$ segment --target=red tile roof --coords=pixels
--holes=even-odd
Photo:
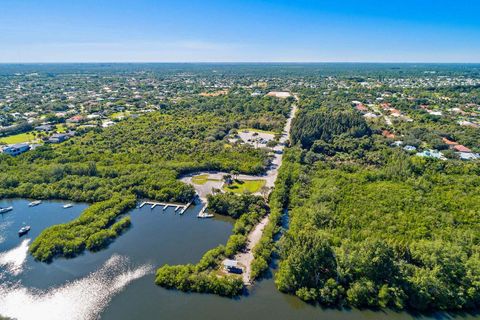
[[[467,152],[472,152],[471,149],[468,148],[462,145],[456,145],[452,147],[454,148],[454,149],[459,152],[464,152],[469,153]]]
[[[458,143],[450,140],[449,139],[444,137],[443,139],[442,137],[442,141],[446,144],[451,146],[458,145]]]
[[[383,136],[387,138],[393,138],[391,139],[395,138],[395,135],[387,130],[383,130],[382,133]]]

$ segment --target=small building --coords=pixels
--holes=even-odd
[[[48,140],[49,143],[60,143],[68,139],[70,137],[66,134],[53,134]]]
[[[66,120],[67,123],[78,123],[83,121],[84,119],[84,117],[80,115],[75,115],[77,116],[74,116]]]
[[[466,152],[457,152],[456,154],[458,155],[461,160],[475,160],[480,159],[480,155],[476,153]]]
[[[387,130],[383,130],[382,133],[382,135],[386,138],[390,139],[394,139],[395,138],[395,134],[394,134]]]
[[[426,150],[422,152],[416,153],[416,156],[423,157],[435,158],[436,159],[446,160],[446,157],[440,152],[441,151],[429,149],[431,150]]]
[[[414,146],[408,145],[403,148],[404,150],[410,152],[415,151],[418,149]]]
[[[453,149],[459,152],[466,153],[470,153],[472,152],[471,149],[468,148],[463,145],[455,145],[454,144]]]
[[[280,91],[272,91],[267,94],[267,96],[269,96],[284,99],[285,99],[291,96],[291,94],[290,92]]]
[[[13,156],[16,156],[30,150],[30,146],[27,144],[23,143],[21,144],[17,144],[9,146],[3,149],[3,153],[6,154]]]
[[[443,137],[442,140],[444,143],[450,146],[454,146],[458,144],[457,142],[450,140],[447,138]]]
[[[53,130],[53,126],[52,125],[44,124],[45,125],[41,125],[34,128],[37,131],[42,131],[46,132],[51,131]]]
[[[365,114],[364,113],[363,117],[373,119],[378,118],[379,116],[373,113],[369,112]]]
[[[238,262],[235,260],[226,259],[223,263],[225,271],[229,272],[230,273],[234,273],[239,274],[243,273],[243,270],[238,266]]]
[[[112,122],[114,121],[108,120],[106,122],[105,120],[102,124],[102,127],[105,128],[112,126],[116,123]]]

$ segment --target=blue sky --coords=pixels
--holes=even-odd
[[[0,0],[0,62],[480,62],[480,1],[476,0],[410,0],[356,1],[352,0],[298,1],[173,0],[169,1],[134,0]]]

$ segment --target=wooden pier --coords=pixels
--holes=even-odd
[[[180,211],[180,215],[183,215],[188,208],[194,203],[195,199],[194,197],[188,204],[184,206],[182,210]]]
[[[162,206],[164,211],[169,207],[174,207],[175,209],[174,208],[175,213],[179,211],[180,215],[184,214],[187,209],[195,202],[195,198],[193,198],[190,202],[186,204],[170,203],[159,202],[149,201],[145,201],[140,204],[139,207],[140,208],[144,207],[146,205],[150,205],[152,210],[153,209],[158,206]]]
[[[182,208],[186,210],[185,207],[186,209],[188,205],[186,205],[175,203],[165,203],[161,202],[145,201],[140,204],[139,207],[140,208],[144,207],[146,205],[150,205],[151,207],[151,209],[153,209],[158,206],[162,206],[164,211],[169,207],[173,207],[175,208],[175,212]]]
[[[210,214],[206,212],[208,205],[205,205],[201,210],[197,216],[199,218],[211,218],[215,215],[211,214]]]

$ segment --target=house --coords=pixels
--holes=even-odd
[[[443,139],[442,137],[442,141],[446,144],[450,146],[454,146],[458,144],[457,142],[450,140],[449,139],[444,137]]]
[[[66,120],[67,123],[78,123],[84,120],[84,117],[80,115],[75,115],[77,116],[74,116]]]
[[[404,144],[403,143],[402,141],[401,141],[396,141],[392,143],[391,146],[395,147],[399,147]]]
[[[415,151],[418,149],[414,146],[408,145],[403,148],[404,150],[409,152],[411,151]]]
[[[395,135],[389,131],[388,130],[384,130],[383,129],[382,134],[385,138],[394,139],[395,137]]]
[[[226,259],[223,263],[225,271],[229,272],[230,273],[234,273],[239,274],[243,273],[243,270],[238,266],[238,262],[235,260]]]
[[[437,150],[435,150],[429,149],[431,150],[426,150],[422,152],[416,153],[416,156],[423,157],[435,158],[436,159],[446,160],[446,158],[442,153]]]
[[[45,125],[41,125],[34,128],[37,131],[43,131],[45,132],[52,131],[53,127],[54,126],[50,125],[44,124]]]
[[[272,91],[267,94],[267,96],[269,96],[278,98],[282,98],[284,99],[289,97],[292,95],[288,92]]]
[[[48,140],[49,143],[60,143],[68,139],[70,137],[66,134],[53,134]]]
[[[378,118],[379,116],[373,113],[370,112],[365,114],[364,113],[363,117],[371,119]]]
[[[468,148],[462,145],[461,145],[458,144],[453,146],[453,149],[459,152],[466,153],[470,153],[472,152],[471,149]]]
[[[23,143],[21,144],[17,144],[9,146],[3,149],[3,153],[6,154],[13,156],[16,156],[30,150],[30,146],[27,144]]]
[[[358,111],[363,112],[369,111],[367,110],[369,109],[362,104],[358,104],[360,105],[356,105],[355,107]]]
[[[106,122],[105,120],[102,124],[102,127],[105,128],[112,126],[116,123],[112,122],[114,121],[108,120]]]
[[[458,155],[461,160],[475,160],[480,159],[480,155],[476,153],[466,152],[457,152],[456,154]]]
[[[401,116],[401,112],[399,110],[395,109],[390,109],[390,114],[395,117],[399,117]]]

